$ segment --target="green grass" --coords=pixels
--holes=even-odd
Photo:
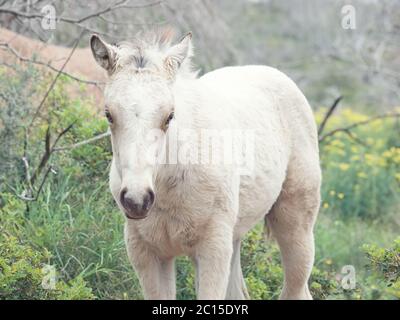
[[[48,185],[41,199],[29,206],[29,211],[16,199],[8,199],[9,206],[2,207],[2,226],[24,242],[28,243],[39,250],[45,248],[52,253],[51,264],[55,265],[62,280],[69,281],[77,277],[84,279],[98,299],[141,299],[142,295],[137,278],[128,261],[123,240],[123,219],[113,202],[105,182],[89,193],[81,190],[89,188],[90,184],[71,186],[71,179],[59,177]],[[362,247],[366,242],[387,246],[396,237],[396,230],[392,224],[388,223],[364,221],[358,218],[354,218],[345,222],[321,213],[317,223],[315,232],[316,252],[316,266],[326,279],[333,281],[344,265],[354,265],[359,277],[369,276],[363,268],[366,262]],[[282,270],[276,245],[272,242],[266,243],[263,238],[262,225],[258,225],[245,239],[242,251],[243,269],[251,296],[257,299],[274,299],[278,297],[282,281]],[[183,299],[194,298],[194,274],[193,267],[187,258],[179,258],[177,262],[177,289],[178,297]]]
[[[338,268],[345,265],[353,265],[357,267],[361,270],[365,262],[365,258],[361,247],[366,243],[370,244],[372,243],[384,246],[389,245],[399,234],[399,227],[391,221],[373,220],[365,220],[358,218],[352,218],[345,220],[341,220],[339,215],[331,216],[323,212],[319,215],[315,229],[316,255],[316,264],[324,263],[331,261]]]
[[[87,291],[83,286],[87,286],[97,299],[142,299],[142,295],[138,280],[128,261],[123,240],[123,218],[113,201],[108,186],[108,173],[111,154],[108,138],[65,153],[57,153],[50,161],[57,168],[58,174],[49,177],[41,194],[37,201],[25,202],[16,198],[13,189],[21,193],[24,172],[20,162],[23,132],[20,125],[10,138],[12,143],[0,150],[0,155],[7,154],[7,161],[13,160],[16,164],[0,173],[0,181],[5,181],[0,190],[0,232],[15,239],[22,247],[39,252],[49,252],[48,262],[55,266],[61,281],[77,284],[63,297],[83,297]],[[387,248],[399,234],[400,170],[399,126],[393,119],[386,119],[358,129],[354,133],[366,143],[362,146],[343,134],[336,135],[321,143],[321,159],[323,171],[322,200],[321,210],[315,229],[316,261],[310,284],[312,292],[316,298],[349,299],[389,298],[394,295],[387,290],[387,280],[364,266],[369,263],[363,248],[364,244],[373,244]],[[30,141],[30,158],[34,165],[42,148],[49,116],[52,130],[56,131],[74,122],[74,128],[63,139],[63,145],[83,140],[104,131],[106,127],[104,119],[95,115],[88,101],[71,101],[63,89],[64,83],[61,79],[45,108],[42,116],[33,129]],[[252,299],[275,299],[279,297],[282,281],[282,269],[276,243],[263,241],[262,226],[258,225],[245,239],[242,248],[242,266]],[[177,294],[179,299],[191,299],[195,297],[193,268],[188,258],[180,257],[177,261]],[[354,265],[357,275],[357,289],[351,292],[344,292],[339,285],[340,271],[344,265]],[[367,116],[347,110],[333,116],[328,125],[327,130],[361,120]],[[0,111],[4,114],[10,106],[0,101]],[[13,108],[25,108],[24,101],[19,101]],[[319,122],[323,112],[317,112],[316,117]],[[7,134],[0,126],[0,137]],[[19,83],[18,90],[23,90],[23,83]],[[35,260],[35,271],[39,262]]]

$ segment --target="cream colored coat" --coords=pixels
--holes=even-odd
[[[114,156],[110,176],[111,191],[122,212],[121,191],[125,187],[133,199],[139,199],[146,187],[155,191],[155,202],[144,219],[126,219],[125,238],[128,255],[138,275],[147,299],[175,299],[175,281],[174,260],[176,256],[186,255],[192,258],[196,267],[196,286],[198,299],[239,299],[248,298],[240,264],[240,239],[256,224],[264,219],[280,247],[285,275],[281,299],[311,299],[307,283],[314,260],[313,226],[319,209],[321,176],[319,163],[317,131],[310,106],[298,87],[286,76],[276,69],[264,66],[228,67],[216,70],[198,78],[189,71],[190,37],[185,38],[175,46],[166,45],[159,39],[153,42],[142,41],[140,50],[136,51],[134,45],[109,45],[94,35],[91,42],[95,58],[111,75],[105,91],[105,101],[113,119],[111,127]],[[253,165],[249,173],[239,174],[235,165],[168,164],[137,166],[132,159],[132,153],[145,152],[146,145],[138,142],[137,134],[157,125],[160,115],[168,115],[172,109],[175,115],[166,133],[173,129],[178,132],[185,129],[248,130],[254,133]],[[143,55],[148,64],[144,65],[127,57]],[[136,149],[130,148],[134,140]]]

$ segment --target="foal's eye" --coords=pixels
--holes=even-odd
[[[107,119],[110,124],[114,122],[113,121],[111,114],[107,108],[105,111],[105,115]]]
[[[174,112],[171,112],[167,118],[164,124],[164,127],[167,128],[168,128],[170,122],[174,117]]]

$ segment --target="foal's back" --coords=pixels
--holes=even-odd
[[[218,118],[219,125],[237,129],[254,130],[255,136],[254,168],[251,174],[241,176],[240,185],[240,191],[239,216],[235,231],[236,236],[240,237],[268,213],[282,191],[282,187],[287,177],[288,168],[293,157],[305,157],[312,158],[313,162],[318,161],[318,149],[315,123],[311,109],[305,97],[293,81],[277,69],[265,66],[242,66],[238,67],[225,67],[206,74],[198,80],[211,88],[213,94],[220,97],[221,101],[226,101],[226,105],[214,104],[209,112],[218,112],[224,116]]]

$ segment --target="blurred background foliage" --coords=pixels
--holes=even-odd
[[[27,139],[26,130],[40,101],[54,78],[54,74],[29,64],[0,67],[0,299],[141,299],[142,295],[137,278],[127,259],[123,238],[123,218],[114,203],[108,187],[108,174],[111,150],[108,138],[67,151],[54,152],[48,163],[52,168],[36,201],[23,201],[18,197],[25,188],[26,170],[21,158],[25,153],[34,169],[40,161],[49,134],[51,142],[68,126],[73,125],[61,138],[58,146],[68,146],[105,132],[107,124],[88,92],[91,87],[81,84],[78,94],[71,95],[69,89],[73,80],[61,75],[32,125]],[[196,62],[203,72],[226,65],[259,63],[276,66],[290,75],[304,91],[314,108],[316,121],[320,124],[333,99],[340,95],[345,97],[327,123],[324,132],[356,123],[383,112],[399,112],[400,41],[399,37],[400,5],[399,1],[346,1],[356,6],[357,30],[342,30],[340,10],[345,1],[244,1],[182,1],[174,0],[135,9],[113,11],[104,19],[89,20],[85,26],[99,30],[111,39],[125,38],[144,27],[171,24],[182,32],[192,29],[197,53]],[[321,209],[315,230],[316,262],[309,284],[315,299],[400,299],[400,143],[400,124],[398,118],[382,118],[352,129],[352,137],[342,131],[328,137],[320,143],[323,177]],[[261,224],[245,238],[242,248],[242,264],[251,299],[275,299],[279,297],[283,277],[279,253],[273,240],[264,240]],[[50,43],[71,46],[80,26],[66,24],[50,34],[40,29],[33,19],[27,25],[0,12],[0,20],[5,27]],[[186,257],[177,260],[178,299],[195,298],[193,266]],[[107,6],[108,1],[52,1],[65,17],[80,16]],[[57,273],[56,290],[42,290],[42,267],[47,264],[55,266]],[[347,265],[355,266],[357,286],[351,290],[343,290],[341,269]],[[0,9],[11,5],[29,13],[30,4],[44,4],[50,1],[19,1],[0,1]],[[147,2],[130,2],[142,5]],[[87,37],[80,45],[86,45]]]
[[[178,30],[178,37],[191,29],[196,52],[195,61],[203,73],[218,67],[235,64],[266,64],[280,68],[295,80],[314,106],[327,105],[339,94],[346,96],[344,104],[353,108],[388,109],[398,104],[400,79],[400,2],[396,0],[244,0],[160,0],[129,0],[126,7],[108,12],[100,18],[95,17],[78,24],[73,24],[59,21],[56,30],[43,30],[40,19],[24,19],[0,12],[1,26],[46,42],[67,47],[72,45],[83,26],[90,32],[102,33],[111,42],[130,39],[138,30],[171,26]],[[58,17],[78,19],[107,8],[120,1],[97,0],[78,2],[71,0],[2,0],[0,5],[30,14],[47,4],[55,5]],[[341,11],[344,5],[352,5],[355,9],[356,29],[342,29],[342,19],[344,15]],[[89,39],[83,36],[80,45],[86,47]]]
[[[51,173],[37,201],[25,202],[16,196],[22,192],[25,173],[20,158],[23,147],[24,127],[15,125],[8,142],[1,147],[2,161],[0,203],[0,218],[1,250],[7,253],[0,262],[0,298],[23,298],[29,296],[39,299],[75,298],[126,299],[142,298],[139,283],[126,257],[123,238],[123,218],[114,203],[108,188],[108,174],[111,151],[108,137],[66,152],[53,153],[51,162],[57,174]],[[398,144],[399,129],[397,120],[391,118],[378,120],[357,129],[355,135],[366,144],[361,144],[340,133],[327,138],[321,144],[321,161],[323,172],[322,200],[320,216],[316,226],[316,261],[310,284],[314,297],[318,299],[354,299],[399,298],[399,285],[400,251],[399,242],[393,242],[399,235],[400,148]],[[65,88],[69,83],[69,78],[60,78],[31,132],[29,154],[33,162],[38,161],[49,122],[55,132],[74,122],[73,128],[63,137],[62,145],[69,145],[106,131],[106,122],[102,116],[96,114],[90,100],[70,99]],[[276,299],[279,295],[283,277],[278,248],[273,241],[263,239],[262,225],[258,225],[244,240],[242,251],[243,270],[252,299]],[[0,111],[5,114],[17,113],[22,124],[30,118],[29,94],[32,90],[38,94],[43,93],[46,76],[38,74],[34,69],[29,68],[21,72],[16,72],[4,86],[11,91],[20,88],[19,104],[0,103]],[[177,260],[178,297],[184,299],[195,298],[193,266],[186,257]],[[49,294],[41,290],[38,281],[39,266],[44,263],[56,266],[60,283],[58,291]],[[335,114],[327,125],[326,130],[365,119],[364,114],[345,108]],[[344,290],[341,286],[341,268],[345,265],[355,265],[357,286],[355,290]],[[325,107],[316,112],[316,121],[320,123]],[[6,124],[1,126],[0,134],[5,134]],[[23,82],[30,83],[35,78],[35,85],[29,86]],[[24,257],[26,250],[33,255]],[[14,291],[13,287],[26,289]],[[25,72],[31,73],[31,77],[26,76]]]

